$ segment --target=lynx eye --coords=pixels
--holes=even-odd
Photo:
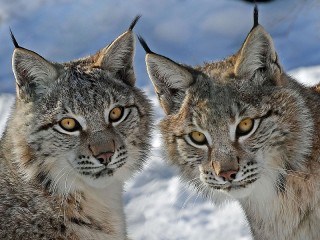
[[[190,133],[189,136],[192,141],[193,142],[198,145],[203,145],[207,143],[207,140],[204,134],[200,132],[196,131],[194,131]]]
[[[243,136],[249,133],[250,133],[254,126],[254,119],[248,118],[246,118],[242,120],[238,125],[236,130],[236,134],[239,136]]]
[[[75,119],[71,118],[63,118],[59,123],[60,127],[66,131],[69,131],[70,132],[79,130],[81,127],[80,125]]]
[[[122,107],[116,107],[112,109],[109,114],[109,119],[111,122],[115,122],[119,121],[122,117],[124,112],[124,108]]]

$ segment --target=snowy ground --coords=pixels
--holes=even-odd
[[[30,1],[18,0],[0,0],[0,40],[1,44],[0,59],[0,135],[4,128],[4,122],[9,111],[9,107],[13,102],[14,84],[10,61],[13,48],[8,33],[9,26],[12,28],[19,42],[23,46],[36,51],[48,59],[55,61],[66,61],[93,53],[125,30],[135,15],[140,14],[144,15],[135,30],[145,37],[152,49],[175,60],[190,64],[199,64],[203,62],[223,58],[237,51],[252,25],[252,6],[239,0],[201,0],[197,1],[175,0],[134,0],[130,1],[104,0],[91,1],[85,0],[34,0]],[[194,193],[179,181],[175,169],[167,165],[161,157],[159,137],[155,132],[153,144],[152,156],[142,172],[138,174],[127,184],[124,199],[130,236],[135,240],[165,240],[231,239],[238,240],[251,239],[244,217],[237,203],[229,203],[220,207],[215,206]],[[313,84],[320,81],[320,33],[320,0],[279,0],[267,5],[260,4],[260,21],[272,35],[281,61],[286,69],[292,70],[291,74],[307,84]],[[139,86],[146,90],[150,97],[154,98],[151,85],[146,75],[143,50],[138,46],[135,60]],[[163,116],[160,108],[155,106],[157,119]]]

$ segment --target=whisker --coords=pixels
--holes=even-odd
[[[181,190],[177,196],[177,199],[181,197],[182,195],[188,191],[188,189],[186,186],[182,191]],[[195,177],[197,178],[194,178],[186,182],[185,182],[187,186],[191,185],[192,182],[198,179],[199,179],[199,177]],[[172,203],[171,206],[172,207],[174,203]]]
[[[284,196],[288,196],[286,197],[291,200],[298,209],[299,209],[304,215],[306,211],[302,209],[301,205],[295,193],[287,187],[285,186],[288,186],[284,183],[277,181],[278,186],[284,190],[285,194]],[[270,175],[272,174],[267,171],[265,172],[271,174],[268,176],[273,177]],[[282,204],[286,204],[287,206],[287,202],[283,202]],[[285,169],[278,169],[283,171]],[[269,170],[271,169],[266,169]],[[284,173],[285,175],[285,172]]]
[[[67,174],[65,180],[65,182],[64,187],[65,187],[63,193],[62,191],[61,198],[62,198],[61,200],[60,207],[62,211],[63,209],[63,214],[64,222],[66,222],[66,213],[65,215],[66,209],[65,210],[66,205],[65,207],[65,202],[67,199],[66,191],[65,190],[67,190],[67,180],[69,176],[69,175],[72,171],[72,169],[71,169],[67,172],[66,172]],[[61,179],[60,177],[59,181]]]
[[[65,169],[66,171],[66,167],[62,168],[61,170],[57,175],[53,181],[54,184],[52,186],[52,195],[56,192],[58,185],[58,184],[60,180],[64,175],[65,173],[66,175],[67,171],[64,172]],[[60,178],[59,176],[60,174]]]
[[[182,211],[186,206],[187,202],[192,198],[193,194],[191,193],[190,193],[186,200],[184,202],[182,206],[179,210],[178,214],[179,218],[178,216],[178,220],[180,223],[182,216]]]
[[[306,178],[301,176],[298,176],[300,175],[311,176],[315,175],[311,173],[301,172],[303,171],[288,170],[278,167],[280,168],[273,167],[267,166],[269,167],[264,167],[265,170],[271,170],[275,172],[279,172],[288,176],[290,176],[298,178],[302,180],[306,181]],[[296,174],[300,174],[298,175]]]
[[[74,177],[69,187],[68,192],[68,196],[70,194],[71,188],[76,179],[76,177]]]

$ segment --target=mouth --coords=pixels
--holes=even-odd
[[[87,177],[96,179],[108,176],[110,177],[114,175],[116,171],[122,167],[126,162],[126,158],[123,158],[113,163],[108,164],[108,165],[93,166],[90,164],[89,166],[88,164],[79,166],[78,164],[76,167],[75,167],[78,173]]]
[[[92,176],[97,179],[98,178],[103,177],[107,175],[109,176],[113,176],[114,173],[116,169],[113,169],[105,168],[103,169],[97,173],[94,173]]]
[[[109,175],[107,176],[113,176],[113,175],[116,170],[116,169],[105,167],[94,167],[88,168],[88,167],[84,169],[83,168],[79,168],[77,169],[79,174],[82,175],[96,179]]]
[[[255,182],[259,179],[258,178],[256,175],[254,178],[251,178],[247,180],[245,179],[241,181],[237,182],[227,182],[223,184],[219,184],[213,183],[205,182],[206,185],[216,190],[222,190],[228,192],[236,190],[245,189],[249,187]]]
[[[103,169],[97,172],[95,172],[91,174],[95,179],[100,178],[105,176],[109,176],[109,177],[113,176],[115,172],[123,166],[126,162],[124,161],[119,161],[117,162],[104,167]]]

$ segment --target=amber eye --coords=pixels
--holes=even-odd
[[[71,118],[66,118],[62,119],[59,123],[59,124],[65,131],[69,131],[70,132],[79,130],[81,127],[80,125],[75,119]]]
[[[190,139],[196,144],[201,145],[203,145],[207,143],[207,140],[204,134],[200,132],[196,131],[192,132],[189,135]]]
[[[109,114],[109,119],[111,122],[115,122],[119,121],[122,117],[123,116],[124,108],[122,107],[116,107],[112,109]]]
[[[247,119],[244,119],[238,124],[236,132],[238,136],[243,136],[249,133],[253,129],[254,123],[254,119],[249,118],[245,118]]]

